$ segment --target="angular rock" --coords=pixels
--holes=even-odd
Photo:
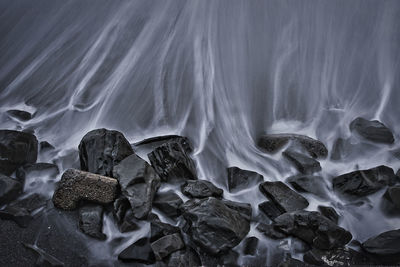
[[[37,159],[38,149],[38,142],[36,138],[33,134],[22,132],[10,130],[0,130],[0,173],[7,175],[11,174],[19,167],[25,164],[30,163],[35,163]]]
[[[233,192],[231,193],[237,192],[244,189],[247,189],[253,186],[262,182],[263,182],[263,176],[255,172],[246,170],[243,170],[237,167],[229,167],[231,168],[227,168],[228,178],[228,186],[229,192]]]
[[[159,146],[165,143],[179,143],[184,149],[187,153],[191,153],[193,150],[192,146],[188,138],[176,135],[167,135],[163,136],[160,136],[148,138],[141,141],[133,144],[136,147],[144,145],[149,145],[151,146],[153,150]]]
[[[246,255],[250,255],[254,256],[256,254],[257,250],[258,243],[259,241],[257,237],[254,236],[246,238],[243,242],[244,243],[243,248],[243,254]]]
[[[118,182],[116,179],[78,170],[74,169],[69,169],[64,172],[55,192],[52,199],[55,206],[58,208],[66,210],[72,210],[76,208],[80,200],[85,200],[102,204],[108,204],[113,202],[117,194]]]
[[[286,181],[288,183],[296,190],[299,192],[306,193],[310,193],[315,195],[321,198],[327,198],[327,187],[324,181],[323,177],[319,176],[307,175],[295,175],[297,176],[292,176],[287,178]]]
[[[179,228],[169,224],[158,221],[154,221],[150,223],[150,224],[151,233],[150,242],[153,242],[165,236],[175,234],[180,234],[180,230]]]
[[[174,234],[168,235],[161,238],[151,243],[151,248],[152,248],[156,258],[156,260],[161,260],[177,250],[183,249],[185,246],[181,237],[180,234],[176,233]]]
[[[315,265],[320,266],[322,265],[327,266],[371,266],[377,264],[374,262],[368,256],[363,253],[361,253],[349,248],[345,248],[341,247],[342,248],[338,248],[331,250],[323,250],[313,249],[305,253],[303,259],[306,263]]]
[[[24,246],[29,249],[35,252],[35,255],[36,253],[38,257],[35,264],[37,265],[35,266],[52,267],[60,267],[64,266],[64,263],[59,260],[53,256],[52,256],[41,249],[35,245],[31,245],[29,244],[23,243]]]
[[[338,224],[339,220],[339,216],[334,208],[326,206],[318,206],[318,210],[322,213],[321,214],[336,224]]]
[[[27,121],[31,119],[32,119],[32,114],[26,111],[20,110],[8,110],[7,113],[9,116],[17,119],[21,121]]]
[[[180,143],[176,142],[168,142],[158,147],[148,154],[148,157],[154,169],[163,181],[174,181],[195,180],[197,179],[196,168],[194,161],[190,157]]]
[[[186,246],[186,249],[177,251],[171,254],[167,265],[169,267],[180,267],[197,266],[201,266],[202,264],[200,259],[197,253],[191,248]]]
[[[99,174],[104,176],[113,177],[113,169],[120,161],[134,153],[132,147],[121,132],[104,129],[97,129],[87,133],[82,139],[79,145],[79,154],[81,169],[92,173]]]
[[[272,220],[284,213],[284,211],[282,211],[271,201],[267,201],[260,203],[258,206],[259,209],[264,213]]]
[[[273,239],[282,239],[287,237],[288,235],[280,231],[272,224],[267,224],[261,223],[257,225],[256,229],[262,233],[267,237]]]
[[[291,189],[283,183],[279,181],[275,182],[265,182],[260,184],[259,188],[262,193],[273,202],[276,206],[282,213],[295,211],[303,209],[308,207],[309,203],[306,199]]]
[[[282,232],[299,238],[316,248],[326,250],[343,246],[349,242],[352,238],[351,233],[338,226],[328,219],[317,212],[303,211],[293,211],[295,212],[286,213],[276,218],[274,226],[277,229]]]
[[[126,248],[118,255],[118,259],[124,261],[130,262],[134,262],[148,264],[154,264],[155,262],[155,256],[152,249],[150,245],[150,242],[148,238],[141,238],[131,245]]]
[[[82,206],[79,210],[79,227],[83,233],[91,237],[101,240],[106,240],[106,235],[102,233],[103,221],[103,207],[99,205],[88,205]]]
[[[351,122],[350,126],[350,130],[355,132],[362,137],[370,141],[378,143],[390,144],[394,143],[394,137],[390,129],[389,129],[382,123],[376,120],[370,121],[360,117],[358,117]]]
[[[183,194],[191,198],[197,198],[216,197],[221,197],[223,194],[223,190],[217,187],[210,182],[205,180],[188,180],[181,186],[181,190]]]
[[[0,174],[0,206],[9,202],[15,199],[22,193],[23,187],[21,183],[17,180],[12,178],[5,175]]]
[[[250,204],[248,203],[244,203],[227,200],[224,200],[223,198],[222,202],[229,208],[234,210],[238,212],[242,215],[242,217],[249,221],[251,220],[252,216],[252,208]]]
[[[171,190],[169,191],[160,193],[157,193],[153,201],[153,206],[159,209],[169,217],[174,218],[180,215],[180,207],[183,203],[182,199],[176,194]]]
[[[366,196],[373,193],[377,192],[385,186],[390,185],[394,185],[396,182],[396,177],[392,169],[383,165],[377,167],[365,170],[359,170],[344,174],[333,178],[332,182],[334,191],[335,191],[349,197],[357,197]]]
[[[147,217],[152,207],[152,203],[154,196],[160,185],[160,179],[154,171],[154,170],[146,161],[135,155],[130,155],[114,167],[114,176],[118,181],[121,187],[122,194],[129,200],[134,216],[139,219],[143,219]]]
[[[250,222],[237,211],[228,207],[224,202],[218,199],[210,197],[211,198],[199,199],[193,199],[186,202],[182,205],[183,216],[189,225],[189,234],[192,240],[207,252],[214,255],[228,250],[236,246],[246,236],[250,228]]]
[[[282,155],[292,163],[293,163],[297,170],[302,173],[305,174],[309,174],[320,171],[321,169],[320,163],[316,160],[314,159],[297,152],[289,150],[287,150],[282,153]]]
[[[362,244],[362,248],[369,253],[378,255],[383,256],[400,256],[400,229],[395,230],[384,232],[376,236],[369,239]]]
[[[32,164],[25,164],[25,165],[18,168],[16,172],[16,176],[21,183],[24,183],[27,176],[31,174],[40,173],[44,173],[55,178],[59,174],[59,170],[57,165],[50,163],[34,163]]]
[[[139,229],[136,218],[133,215],[130,204],[128,199],[124,197],[120,197],[114,201],[113,208],[114,206],[114,216],[117,222],[120,232],[123,233]]]
[[[389,187],[384,194],[383,197],[385,204],[387,204],[389,209],[392,210],[396,212],[400,212],[400,186],[392,186],[394,187]]]

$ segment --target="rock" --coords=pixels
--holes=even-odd
[[[278,267],[305,267],[306,265],[301,261],[290,257],[284,261],[280,263]]]
[[[390,129],[389,129],[382,123],[376,120],[370,121],[360,117],[359,117],[351,122],[350,126],[350,130],[357,133],[360,136],[370,141],[378,143],[390,144],[394,144],[394,137]]]
[[[169,191],[160,193],[157,193],[153,201],[154,208],[155,207],[159,209],[170,218],[175,218],[179,216],[180,214],[180,207],[183,203],[182,199],[176,194],[171,190]]]
[[[106,235],[102,233],[103,221],[103,207],[99,205],[93,205],[87,204],[89,205],[82,206],[79,210],[79,227],[83,233],[91,237],[101,240],[106,240]]]
[[[229,207],[221,200],[211,197],[210,198],[200,199],[193,199],[186,202],[182,205],[183,216],[189,225],[189,234],[192,240],[207,252],[214,255],[228,250],[236,246],[246,236],[250,229],[250,222],[237,211]]]
[[[339,138],[337,139],[336,139],[332,147],[331,160],[340,160],[346,158],[350,153],[352,145],[348,139]]]
[[[141,263],[148,264],[154,264],[155,262],[155,256],[152,249],[148,238],[141,238],[131,245],[126,248],[118,255],[118,259],[124,261]]]
[[[113,208],[114,206],[114,216],[117,222],[120,232],[123,233],[139,229],[139,226],[137,225],[137,221],[133,214],[129,201],[126,197],[120,197],[114,201]]]
[[[263,176],[255,172],[246,170],[243,170],[237,167],[231,167],[227,169],[228,177],[228,186],[229,192],[230,192],[234,193],[244,189],[247,189],[253,186],[262,182],[263,182]]]
[[[324,158],[328,155],[328,151],[323,143],[307,136],[294,134],[268,134],[260,137],[258,141],[258,146],[266,151],[270,153],[274,153],[286,146],[290,141],[300,146],[308,152],[311,157],[318,158]]]
[[[332,182],[334,191],[349,197],[359,197],[366,196],[373,193],[377,192],[385,186],[389,185],[393,185],[396,181],[396,177],[393,170],[390,168],[382,165],[377,167],[365,170],[359,170],[344,174],[333,178]]]
[[[40,149],[40,151],[46,151],[50,150],[55,149],[55,147],[47,141],[41,141],[39,145]]]
[[[325,250],[344,246],[346,244],[352,239],[351,233],[338,226],[328,219],[317,212],[303,211],[293,211],[295,212],[286,213],[276,218],[274,226],[277,229],[282,232],[299,238],[316,248]]]
[[[320,265],[329,266],[368,266],[377,265],[366,255],[349,248],[345,248],[341,247],[342,248],[336,248],[332,250],[323,250],[313,249],[305,253],[303,259],[306,263],[315,265],[320,266]]]
[[[31,119],[32,119],[32,114],[26,111],[18,110],[9,110],[6,112],[10,117],[15,118],[21,121],[27,121]]]
[[[187,153],[191,153],[193,150],[192,146],[188,138],[176,135],[166,135],[164,136],[160,136],[148,138],[141,141],[133,144],[134,146],[138,147],[144,145],[150,145],[151,148],[152,146],[152,150],[153,150],[159,146],[166,143],[179,143],[184,149]]]
[[[0,130],[0,173],[7,175],[11,174],[19,167],[25,164],[30,163],[35,163],[37,159],[38,149],[38,142],[36,138],[33,134],[22,132],[10,130]]]
[[[285,150],[282,154],[288,160],[293,163],[297,170],[304,174],[309,174],[320,171],[321,169],[320,163],[316,160],[314,159],[297,152],[289,150]]]
[[[381,256],[400,256],[400,229],[396,230],[393,230],[382,233],[376,236],[369,239],[362,244],[362,248],[369,253],[374,254]]]
[[[121,132],[104,129],[97,129],[87,133],[82,139],[79,145],[79,154],[81,169],[92,173],[99,174],[104,176],[113,177],[113,169],[120,161],[134,153],[129,143]]]
[[[284,212],[279,209],[272,201],[267,201],[260,203],[258,206],[259,209],[264,213],[272,220],[284,213]]]
[[[66,210],[72,210],[76,208],[80,200],[85,200],[102,204],[108,204],[113,202],[117,194],[118,182],[116,179],[74,169],[67,169],[64,173],[55,191],[52,199],[55,206],[58,208]]]
[[[197,266],[201,266],[202,264],[200,259],[197,253],[191,248],[187,246],[185,250],[180,250],[172,253],[169,258],[167,266],[170,267],[182,267]]]
[[[180,228],[174,226],[160,221],[154,221],[150,223],[151,234],[150,238],[150,242],[153,242],[165,236],[175,234],[180,234]]]
[[[256,229],[262,233],[267,237],[273,239],[282,239],[287,237],[288,235],[284,233],[279,231],[273,224],[267,224],[261,223],[257,225]]]
[[[5,175],[0,174],[0,206],[9,202],[17,198],[22,192],[23,188],[21,183],[17,180],[12,178]]]
[[[216,197],[222,197],[223,193],[223,190],[215,186],[210,182],[205,180],[188,180],[181,186],[181,190],[183,194],[191,198],[197,198]]]
[[[252,208],[250,204],[248,203],[244,203],[227,200],[222,200],[223,203],[228,207],[238,212],[242,215],[242,217],[249,221],[251,220],[252,216]]]
[[[197,178],[195,163],[189,156],[185,150],[180,143],[176,142],[168,142],[158,147],[148,154],[148,157],[154,169],[163,181],[173,181],[196,180]]]
[[[250,255],[254,256],[256,254],[257,250],[258,243],[259,241],[257,237],[254,236],[246,238],[243,242],[243,254],[246,255]]]
[[[319,176],[307,175],[295,175],[297,176],[292,176],[287,178],[286,181],[288,183],[296,190],[299,192],[306,193],[310,193],[315,195],[321,198],[326,199],[327,197],[327,187],[324,181],[323,177]]]
[[[283,183],[279,181],[275,182],[265,182],[260,184],[259,188],[262,193],[273,202],[276,206],[282,213],[295,211],[303,209],[308,207],[309,203],[306,199],[291,189]]]
[[[334,208],[326,206],[318,206],[318,210],[322,213],[321,214],[336,224],[338,224],[339,220],[339,216]]]
[[[177,250],[183,249],[185,246],[181,237],[180,234],[176,233],[175,234],[167,235],[151,243],[151,248],[152,248],[156,258],[156,260],[161,260]]]
[[[31,174],[39,173],[41,174],[43,173],[47,175],[51,176],[55,179],[59,172],[57,165],[50,163],[34,163],[32,164],[25,164],[25,165],[18,168],[16,172],[16,176],[21,183],[24,183],[27,176]]]
[[[393,211],[396,213],[400,212],[400,186],[392,186],[394,187],[389,187],[386,191],[383,196],[384,203],[389,207],[387,208],[391,211]]]
[[[147,217],[152,207],[152,203],[154,196],[160,185],[160,179],[148,163],[136,155],[131,155],[123,160],[117,165],[114,168],[114,176],[118,181],[121,187],[122,194],[129,200],[134,216],[139,219],[143,219]]]
[[[36,253],[38,257],[35,264],[37,265],[35,266],[52,267],[59,267],[64,266],[64,263],[59,260],[53,256],[52,256],[41,249],[35,245],[31,245],[26,243],[22,243],[25,247],[31,250]]]

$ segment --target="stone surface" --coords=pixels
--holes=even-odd
[[[350,248],[346,248],[340,247],[342,248],[338,248],[331,250],[323,250],[313,249],[305,253],[303,259],[306,263],[318,266],[324,265],[322,266],[375,266],[377,262],[375,262],[370,258],[366,254],[358,252]]]
[[[155,260],[155,256],[152,249],[150,245],[150,242],[148,238],[141,238],[126,248],[118,255],[118,259],[123,261],[140,263],[149,264],[154,264]]]
[[[30,163],[35,163],[37,159],[38,149],[38,142],[36,138],[33,134],[22,132],[10,130],[0,130],[0,173],[7,175],[11,174],[19,167],[25,164]]]
[[[329,219],[336,224],[338,224],[339,220],[339,216],[334,208],[326,206],[318,206],[318,210],[320,211],[322,215]]]
[[[21,183],[17,180],[12,178],[5,175],[0,174],[0,206],[9,202],[15,199],[22,193],[23,187]]]
[[[115,165],[133,153],[133,150],[123,134],[117,131],[110,130],[104,129],[98,129],[88,132],[82,139],[79,145],[79,154],[81,169],[92,173],[99,174],[104,176],[113,177],[113,169]]]
[[[252,219],[252,208],[250,204],[249,203],[245,203],[227,200],[224,200],[223,198],[222,202],[229,208],[234,210],[238,212],[242,215],[242,217],[249,221]]]
[[[181,186],[181,190],[183,194],[191,198],[197,198],[216,197],[221,197],[223,194],[223,190],[217,187],[210,182],[205,180],[188,180]]]
[[[150,241],[153,242],[165,236],[174,234],[178,233],[177,234],[181,233],[179,228],[169,224],[158,221],[154,221],[150,223],[150,228],[151,232],[150,233]]]
[[[179,143],[184,149],[187,153],[189,153],[193,151],[192,145],[187,137],[183,137],[178,135],[167,135],[163,136],[160,136],[148,138],[138,142],[134,143],[133,145],[137,147],[145,145],[149,145],[152,149],[153,150],[159,146],[166,143]]]
[[[362,137],[370,141],[378,143],[390,144],[394,143],[394,137],[390,129],[388,128],[382,123],[376,120],[370,121],[360,117],[358,117],[351,122],[350,126],[350,130],[356,133]]]
[[[120,232],[123,233],[139,229],[139,227],[137,223],[137,219],[134,217],[129,200],[125,197],[121,196],[123,197],[120,197],[114,201],[113,205],[114,211],[113,209],[114,216],[118,225]]]
[[[282,211],[271,201],[267,201],[260,203],[258,206],[258,208],[272,220],[284,213],[284,211]]]
[[[31,119],[32,119],[32,114],[26,111],[20,110],[9,110],[6,112],[10,117],[15,118],[21,121],[27,121]]]
[[[26,248],[31,250],[35,252],[35,254],[37,254],[36,266],[53,267],[59,267],[64,266],[64,263],[59,260],[51,255],[47,253],[35,245],[27,244],[28,243],[23,243],[23,244]]]
[[[158,192],[155,197],[153,201],[153,205],[160,210],[169,217],[174,218],[180,215],[180,207],[183,203],[182,199],[175,193],[171,190],[164,192]]]
[[[118,182],[116,179],[95,174],[74,169],[69,169],[64,172],[55,192],[52,199],[55,206],[60,209],[69,210],[75,209],[78,205],[78,201],[85,200],[103,204],[108,204],[113,202],[117,194]]]
[[[151,248],[152,248],[156,258],[156,260],[161,260],[166,257],[172,253],[185,247],[185,245],[180,235],[181,234],[176,233],[175,234],[167,235],[151,243]]]
[[[282,154],[285,158],[289,160],[296,168],[298,171],[304,174],[309,174],[320,171],[321,169],[320,163],[316,160],[312,158],[291,150],[287,150],[282,153]]]
[[[87,235],[94,238],[101,240],[106,240],[106,235],[102,232],[103,222],[103,207],[99,205],[94,205],[88,204],[79,208],[79,227],[82,232]]]
[[[394,187],[389,187],[386,191],[383,196],[384,203],[388,205],[389,210],[396,212],[400,212],[400,186],[392,186]]]
[[[244,189],[248,189],[253,186],[262,182],[263,182],[263,176],[255,172],[247,170],[244,170],[237,167],[229,167],[231,168],[227,168],[228,184],[228,186],[229,192],[234,193]]]
[[[243,254],[246,255],[250,255],[254,256],[256,254],[257,250],[258,243],[259,241],[257,237],[253,236],[246,238],[243,242]]]
[[[261,223],[257,225],[256,229],[262,233],[267,237],[273,239],[282,239],[287,237],[288,235],[282,232],[272,224],[267,224]]]
[[[146,161],[135,155],[130,155],[114,167],[114,176],[118,181],[120,185],[122,194],[129,200],[134,216],[139,219],[143,219],[147,217],[152,207],[152,201],[160,185],[160,179],[154,171],[154,170]]]
[[[367,240],[362,244],[362,248],[369,253],[378,255],[383,256],[400,256],[400,229],[396,230],[388,231],[380,234]]]
[[[323,178],[324,177],[319,176],[307,175],[295,175],[297,176],[292,176],[287,178],[286,181],[288,183],[296,190],[299,192],[304,193],[310,193],[315,195],[321,198],[327,198],[327,193],[328,189]]]
[[[172,253],[169,258],[167,265],[169,267],[183,267],[202,266],[201,261],[196,251],[191,248],[187,246],[185,250],[180,250]]]

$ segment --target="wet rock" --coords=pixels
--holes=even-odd
[[[168,142],[158,147],[148,154],[148,157],[154,169],[163,181],[173,181],[196,180],[197,178],[196,169],[194,161],[190,157],[180,143],[176,142]]]
[[[102,204],[108,204],[113,202],[117,193],[118,181],[115,179],[74,169],[69,169],[64,172],[55,192],[52,199],[55,206],[58,208],[66,210],[72,210],[76,208],[80,200],[85,200]]]
[[[131,155],[123,160],[117,165],[114,168],[114,176],[118,181],[121,187],[122,194],[129,200],[134,216],[139,219],[143,219],[147,217],[152,207],[152,203],[154,196],[160,185],[160,179],[148,163],[136,155]]]
[[[377,167],[365,170],[359,170],[344,174],[333,178],[332,182],[334,191],[349,197],[357,197],[366,196],[373,193],[377,192],[385,186],[389,185],[393,185],[396,181],[396,177],[392,169],[388,167],[382,165]]]
[[[82,206],[79,210],[79,227],[83,233],[84,233],[89,236],[100,240],[106,240],[106,236],[103,232],[102,234],[103,220],[103,207],[99,205],[84,205],[86,206]]]
[[[209,267],[214,266],[220,266],[235,267],[239,267],[237,264],[239,256],[237,252],[230,250],[229,251],[216,255],[212,255],[202,251],[199,254],[201,261],[201,266]]]
[[[181,186],[181,190],[183,194],[189,197],[194,198],[219,197],[223,196],[223,190],[217,187],[210,182],[205,180],[188,180]]]
[[[153,201],[154,208],[155,207],[159,209],[170,218],[174,218],[180,215],[180,207],[183,203],[182,199],[176,194],[171,190],[169,191],[160,193],[157,193]]]
[[[156,258],[156,260],[161,260],[177,250],[183,249],[185,246],[181,237],[180,234],[176,233],[175,234],[167,235],[151,243],[151,248],[152,248]]]
[[[282,232],[272,224],[267,224],[261,223],[257,225],[256,229],[262,233],[267,237],[273,239],[282,239],[287,237],[288,235]]]
[[[306,199],[291,189],[283,183],[279,181],[275,182],[265,182],[260,184],[259,188],[262,193],[273,202],[276,206],[282,213],[294,211],[303,209],[308,207],[309,203]]]
[[[278,267],[305,267],[306,265],[301,261],[290,257],[284,261],[280,263]]]
[[[150,223],[150,227],[151,231],[150,241],[153,242],[165,236],[175,234],[180,234],[180,228],[174,226],[169,224],[158,221],[154,221]]]
[[[222,200],[225,205],[231,209],[232,209],[238,212],[242,215],[242,217],[249,221],[251,220],[252,216],[252,208],[250,204],[248,203],[244,203],[227,200],[223,200],[225,199]]]
[[[394,137],[390,129],[389,129],[382,123],[376,120],[370,121],[360,117],[359,117],[351,122],[350,126],[350,130],[356,133],[362,137],[370,141],[378,143],[390,144],[394,143]]]
[[[118,259],[124,261],[130,262],[134,262],[148,264],[154,264],[155,262],[155,256],[152,249],[150,245],[150,242],[148,238],[141,238],[131,245],[126,248],[118,255]]]
[[[25,164],[30,163],[35,163],[37,159],[38,149],[38,142],[36,138],[33,134],[22,132],[10,130],[0,130],[0,173],[7,175],[11,174],[19,167]]]
[[[376,263],[366,255],[349,248],[340,247],[342,248],[338,248],[331,250],[323,250],[313,249],[304,254],[303,260],[307,263],[319,266],[323,265],[324,266],[366,266],[375,265]]]
[[[395,230],[384,232],[376,236],[369,239],[362,244],[362,248],[369,253],[378,255],[383,256],[400,256],[400,229]]]
[[[114,201],[113,208],[114,206],[114,216],[117,222],[120,232],[123,233],[136,230],[139,229],[136,218],[134,216],[128,199],[124,197],[120,197]]]
[[[292,163],[293,163],[297,170],[302,173],[305,174],[309,174],[320,171],[321,169],[320,163],[316,160],[314,159],[297,152],[289,150],[287,150],[281,154]]]
[[[217,254],[226,251],[240,243],[242,239],[246,236],[250,228],[250,222],[237,211],[229,207],[221,200],[210,197],[211,198],[199,199],[193,199],[186,202],[182,205],[183,216],[189,225],[189,235],[193,241],[210,254]]]
[[[279,209],[272,201],[267,201],[260,203],[258,206],[258,208],[272,220],[284,213],[284,212]]]
[[[339,216],[334,208],[326,206],[318,206],[318,210],[319,210],[321,214],[336,224],[338,224],[340,216]]]
[[[35,245],[31,245],[26,243],[23,243],[23,244],[26,248],[31,250],[37,254],[36,266],[51,267],[59,267],[64,266],[64,263],[59,260],[53,256],[47,253]]]
[[[6,112],[10,117],[15,118],[21,121],[27,121],[31,119],[32,119],[32,114],[26,111],[20,110],[9,110]]]
[[[25,182],[26,177],[30,175],[30,174],[43,173],[47,175],[51,176],[55,179],[59,173],[59,169],[58,169],[57,165],[50,163],[34,163],[32,164],[26,164],[17,169],[16,174],[16,178],[23,183]]]
[[[46,151],[50,150],[55,149],[55,147],[47,141],[41,141],[39,145],[40,149],[40,151]]]
[[[191,153],[193,150],[192,146],[188,138],[177,135],[166,135],[164,136],[160,136],[148,138],[141,141],[133,144],[133,145],[137,147],[145,145],[149,145],[152,149],[153,150],[161,145],[165,143],[179,143],[184,149],[187,153]]]
[[[97,129],[87,133],[82,139],[79,145],[79,154],[81,169],[92,173],[99,174],[104,176],[113,177],[113,169],[120,161],[134,153],[129,143],[121,132],[104,129]]]
[[[9,202],[17,198],[22,192],[23,188],[21,183],[15,179],[12,178],[5,175],[0,174],[0,206]]]
[[[270,153],[274,153],[281,149],[289,143],[290,141],[296,144],[294,145],[299,145],[309,153],[309,155],[315,158],[324,158],[328,155],[328,151],[323,143],[307,136],[294,134],[268,134],[260,137],[258,141],[258,146],[266,151]]]
[[[295,175],[297,176],[292,176],[286,179],[286,182],[290,184],[293,188],[299,192],[306,193],[310,193],[315,195],[321,198],[327,198],[327,187],[324,181],[323,177],[319,176],[305,175]]]
[[[400,211],[400,186],[392,186],[394,187],[389,187],[386,191],[383,196],[384,204],[386,204],[388,210],[395,213],[399,213]]]
[[[246,255],[250,255],[254,256],[256,254],[257,250],[258,243],[259,241],[257,237],[254,236],[246,238],[243,242],[243,254]]]
[[[352,145],[348,139],[347,139],[340,138],[336,139],[332,147],[331,160],[340,160],[346,158],[350,153],[352,146]]]
[[[263,176],[255,172],[246,170],[243,170],[237,167],[231,167],[227,169],[228,177],[228,186],[229,192],[233,192],[231,193],[237,192],[244,189],[247,189],[253,186],[262,182],[263,182]]]
[[[180,250],[172,253],[169,258],[167,266],[170,267],[180,267],[197,266],[201,266],[202,264],[200,259],[196,251],[191,248],[187,246],[185,250]]]
[[[303,211],[293,211],[295,212],[286,213],[276,218],[274,226],[280,231],[289,235],[292,235],[301,239],[316,248],[325,250],[344,246],[346,244],[352,239],[351,233],[338,226],[328,219],[317,212]]]

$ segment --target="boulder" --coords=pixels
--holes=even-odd
[[[154,149],[163,144],[168,143],[179,143],[184,149],[187,153],[191,153],[193,150],[192,146],[188,138],[177,135],[167,135],[163,136],[160,136],[148,138],[133,144],[136,147],[145,146],[143,145],[150,146],[154,151]]]
[[[181,186],[181,190],[183,194],[191,198],[196,198],[217,197],[222,197],[223,193],[223,190],[217,187],[210,182],[205,180],[188,180]]]
[[[38,149],[38,142],[36,138],[33,134],[18,131],[8,130],[0,130],[0,173],[7,175],[11,174],[19,167],[25,164],[30,163],[35,163],[37,159]]]
[[[118,182],[116,179],[95,174],[74,169],[67,169],[64,173],[55,191],[52,199],[55,206],[58,208],[66,210],[74,210],[78,205],[78,201],[85,200],[102,204],[108,204],[113,202],[116,197],[118,186]]]
[[[297,176],[292,176],[287,178],[286,181],[288,183],[296,190],[299,192],[304,193],[309,193],[324,199],[328,198],[327,197],[327,187],[324,181],[323,177],[319,176],[307,175],[295,175]]]
[[[122,133],[116,131],[104,129],[97,129],[87,133],[82,139],[79,145],[79,154],[81,170],[110,177],[113,177],[113,170],[114,166],[127,157],[134,153],[132,148]]]
[[[23,187],[21,183],[17,180],[12,178],[5,175],[0,174],[0,206],[9,202],[17,198],[22,193]]]
[[[229,192],[234,193],[244,189],[247,189],[262,182],[263,182],[263,176],[255,172],[247,170],[243,170],[237,167],[231,167],[227,169],[228,179],[228,186]]]
[[[106,240],[106,235],[102,233],[103,221],[103,207],[99,205],[88,204],[83,206],[79,209],[79,227],[82,232],[87,235],[94,238],[101,240]]]
[[[256,254],[257,250],[257,248],[259,240],[257,237],[253,236],[246,238],[243,242],[243,254],[246,255],[250,255],[254,256]]]
[[[334,208],[327,206],[318,206],[318,209],[321,214],[336,224],[338,224],[340,216],[339,216]]]
[[[185,245],[180,235],[181,234],[176,233],[175,234],[167,235],[151,243],[151,248],[152,248],[155,255],[156,260],[161,260],[166,257],[172,253],[185,247]]]
[[[170,235],[176,234],[180,234],[180,228],[174,226],[169,224],[158,221],[153,221],[150,223],[150,227],[151,233],[150,231],[151,236],[150,237],[150,241],[153,242],[165,236]]]
[[[120,197],[114,201],[113,206],[114,210],[113,211],[114,217],[118,225],[120,232],[123,233],[139,229],[139,227],[137,223],[137,219],[134,217],[129,200],[125,197],[121,196],[123,197]]]
[[[320,171],[321,169],[320,163],[316,160],[312,158],[291,150],[287,150],[282,153],[282,154],[285,158],[289,160],[296,168],[298,171],[304,174],[309,174]]]
[[[393,230],[382,233],[365,241],[362,245],[362,247],[366,252],[377,255],[382,256],[391,256],[396,257],[400,256],[400,229],[396,230]]]
[[[155,256],[152,249],[150,245],[150,242],[148,238],[141,238],[126,248],[118,255],[118,259],[122,261],[131,262],[141,263],[146,264],[154,264],[155,262]]]
[[[372,121],[364,119],[365,118],[358,117],[351,122],[350,126],[350,130],[357,133],[360,136],[372,142],[379,143],[390,144],[394,144],[394,137],[390,129],[385,126],[384,124],[376,120],[372,120]]]
[[[284,213],[284,211],[283,211],[276,206],[272,201],[266,201],[259,204],[258,207],[265,215],[272,220]]]
[[[21,121],[27,121],[31,119],[32,119],[32,114],[26,111],[21,110],[17,110],[13,109],[14,110],[9,110],[6,112],[10,117],[15,118]]]
[[[31,250],[37,255],[37,259],[35,265],[35,266],[54,267],[61,267],[65,264],[53,256],[47,253],[35,245],[28,244],[26,243],[22,243],[26,248]]]
[[[180,207],[183,203],[182,199],[175,193],[171,190],[170,190],[166,192],[158,192],[155,197],[153,201],[153,206],[159,209],[170,218],[175,218],[179,216],[180,214]]]
[[[313,249],[305,253],[303,259],[306,263],[318,266],[374,266],[377,264],[373,260],[364,253],[358,252],[350,248],[344,247],[341,247],[330,250],[325,250]]]

